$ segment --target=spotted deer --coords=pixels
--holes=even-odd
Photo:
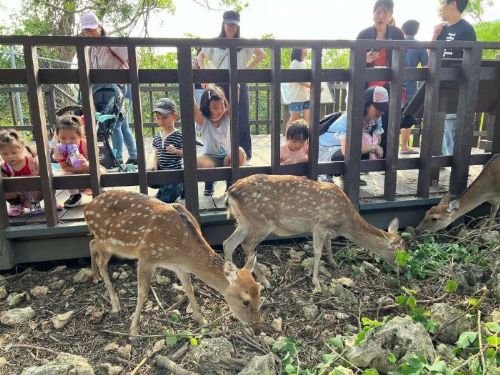
[[[138,298],[130,329],[131,336],[137,336],[140,314],[149,291],[151,275],[156,267],[166,268],[175,272],[183,287],[193,310],[193,318],[200,323],[204,321],[201,311],[194,296],[190,275],[192,273],[208,285],[221,293],[236,317],[243,322],[247,323],[257,332],[261,329],[260,307],[260,293],[261,285],[255,281],[252,275],[255,259],[250,259],[242,269],[238,269],[232,262],[224,262],[221,256],[215,253],[203,237],[198,223],[186,208],[179,204],[166,204],[154,198],[132,192],[114,190],[103,193],[96,198],[85,208],[84,215],[90,231],[94,238],[90,243],[91,265],[95,282],[99,271],[108,291],[113,313],[120,312],[119,299],[115,293],[107,269],[107,264],[112,255],[137,260]]]
[[[483,203],[488,202],[491,204],[490,222],[494,220],[500,207],[500,154],[497,154],[486,164],[481,172],[474,182],[460,195],[451,201],[449,193],[444,196],[438,204],[427,211],[423,219],[416,228],[416,232],[434,232],[443,229],[465,214]]]
[[[398,219],[392,221],[387,232],[378,229],[367,223],[359,214],[343,191],[336,184],[319,182],[296,176],[254,175],[237,181],[229,190],[227,196],[228,211],[237,219],[237,228],[224,243],[224,252],[226,260],[230,261],[234,250],[240,243],[247,257],[253,257],[255,247],[269,235],[273,233],[279,236],[286,236],[308,232],[312,232],[314,253],[313,282],[316,289],[320,289],[318,274],[319,263],[323,247],[326,248],[329,261],[334,266],[330,240],[338,236],[343,236],[379,255],[394,266],[396,249],[406,249],[406,244],[397,233]],[[269,283],[257,265],[254,271],[264,286],[268,287]]]

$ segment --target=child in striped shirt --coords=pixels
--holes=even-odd
[[[164,98],[155,103],[153,110],[156,124],[161,128],[160,133],[155,135],[152,145],[155,152],[154,166],[153,170],[163,170],[182,169],[183,145],[181,132],[175,128],[175,122],[178,116],[175,102],[168,98]],[[183,189],[183,183],[169,183],[160,185],[150,185],[150,187],[159,189],[156,195],[156,198],[166,203],[173,203],[181,196]]]

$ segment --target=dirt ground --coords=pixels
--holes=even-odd
[[[165,372],[157,367],[152,350],[156,343],[157,354],[169,356],[186,369],[196,371],[197,365],[187,353],[193,344],[179,334],[177,344],[163,346],[157,341],[164,341],[165,333],[188,331],[188,336],[202,340],[206,337],[226,337],[233,344],[234,352],[231,359],[221,362],[220,368],[213,368],[214,373],[237,373],[252,356],[270,353],[273,340],[279,337],[290,337],[301,344],[300,362],[314,367],[325,340],[338,334],[346,336],[361,331],[361,316],[379,320],[385,315],[405,315],[405,310],[393,303],[381,302],[384,295],[392,301],[401,291],[400,286],[404,285],[418,291],[417,298],[424,307],[434,302],[448,302],[462,309],[467,297],[459,294],[443,294],[443,285],[447,279],[446,272],[423,281],[401,279],[383,263],[376,261],[370,253],[355,246],[338,240],[334,243],[336,267],[332,268],[326,260],[320,273],[324,291],[314,294],[310,274],[301,264],[304,259],[312,257],[312,241],[304,240],[269,243],[259,246],[259,261],[268,267],[272,287],[262,292],[264,299],[262,309],[264,332],[256,337],[233,317],[221,296],[195,279],[195,294],[209,324],[201,331],[186,310],[188,304],[180,289],[174,283],[178,284],[174,274],[166,270],[157,270],[147,302],[142,314],[139,338],[131,344],[127,335],[136,301],[135,262],[119,260],[110,261],[110,274],[122,306],[121,314],[110,314],[110,305],[103,283],[75,283],[73,278],[82,267],[89,267],[89,259],[58,263],[44,263],[21,267],[2,274],[7,293],[27,293],[18,307],[32,307],[37,315],[26,324],[16,327],[0,326],[0,355],[8,362],[0,371],[6,374],[20,374],[23,368],[41,364],[53,359],[58,352],[66,352],[86,357],[97,373],[112,373],[104,370],[106,363],[124,368],[120,373],[152,374]],[[348,277],[353,283],[347,288],[356,297],[354,301],[339,302],[328,291],[331,280]],[[75,313],[63,328],[55,329],[51,318],[71,310]],[[482,304],[483,314],[491,313],[495,305],[494,297],[490,293]],[[49,294],[36,298],[29,294],[33,287],[49,286]],[[319,314],[312,320],[304,315],[304,307],[313,304],[319,308]],[[238,252],[234,261],[241,266],[244,260]],[[0,310],[7,310],[6,299],[0,301]],[[492,261],[498,258],[498,254],[492,254]]]

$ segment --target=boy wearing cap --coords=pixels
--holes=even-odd
[[[183,145],[181,132],[175,128],[175,122],[178,117],[176,105],[174,101],[168,98],[163,98],[155,103],[153,110],[155,117],[155,122],[161,129],[160,133],[155,135],[152,144],[154,150],[155,150],[153,170],[163,170],[182,169]],[[183,184],[170,183],[162,185],[150,185],[150,187],[159,189],[156,195],[156,198],[166,203],[173,203],[180,197],[183,190]]]

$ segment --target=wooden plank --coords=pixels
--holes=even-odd
[[[438,105],[440,99],[439,94],[440,82],[439,78],[441,70],[441,64],[443,49],[438,47],[429,51],[428,78],[426,82],[424,105],[424,123],[422,131],[422,145],[420,151],[420,167],[417,186],[417,196],[420,198],[428,198],[431,179],[432,155],[432,139],[435,135],[433,129],[436,124],[437,119]]]
[[[99,154],[97,142],[97,136],[93,96],[90,81],[90,66],[89,55],[87,47],[79,46],[77,50],[78,68],[79,82],[82,100],[82,104],[85,120],[85,129],[88,153],[90,180],[90,185],[94,198],[101,193],[101,177],[99,159]]]
[[[345,158],[345,168],[344,191],[357,209],[359,205],[360,162],[361,158],[362,134],[364,99],[364,93],[366,81],[366,49],[359,47],[351,48],[350,58],[349,97],[348,95],[347,127],[346,142],[347,148]]]
[[[463,76],[460,82],[457,112],[457,121],[455,135],[453,155],[453,166],[451,171],[449,188],[451,196],[456,196],[465,190],[467,186],[468,175],[474,128],[474,119],[475,113],[473,105],[477,102],[482,52],[481,48],[476,47],[471,49],[464,50],[463,63]]]
[[[41,189],[45,204],[47,223],[48,226],[53,227],[57,225],[58,221],[56,206],[55,191],[53,185],[51,164],[49,156],[48,137],[45,115],[45,110],[43,104],[43,99],[39,74],[38,55],[35,47],[29,44],[24,44],[23,46],[26,70],[25,69],[28,87],[28,100],[33,131],[38,153],[38,158],[40,170]]]
[[[495,112],[492,117],[494,118],[494,123],[492,120],[492,128],[493,126],[492,137],[491,152],[492,154],[496,154],[500,153],[500,100],[497,104]]]
[[[401,120],[401,105],[404,80],[403,76],[405,67],[405,49],[397,48],[392,50],[392,76],[390,90],[389,115],[388,121],[386,155],[385,177],[384,188],[384,196],[386,200],[395,200],[396,196],[397,170],[397,166],[399,146],[399,140]]]
[[[138,73],[138,64],[135,46],[132,45],[128,47],[128,56],[129,70],[132,93],[132,101],[134,121],[135,138],[137,151],[138,175],[140,193],[147,194],[148,190],[146,172],[146,165],[143,128],[142,109],[142,105],[140,91],[140,85]]]
[[[272,49],[271,64],[272,77],[271,90],[271,168],[272,174],[275,174],[280,165],[280,146],[281,124],[281,79],[282,75],[281,64],[281,50],[277,45]]]
[[[186,208],[199,220],[198,176],[195,141],[194,112],[193,71],[191,61],[191,49],[188,47],[181,47],[177,50],[179,78],[181,78],[179,82],[179,91],[181,115],[183,124],[182,128],[183,150],[184,176],[184,187],[186,203]]]
[[[315,180],[318,178],[318,165],[319,143],[319,131],[318,126],[313,126],[313,124],[319,124],[320,117],[321,79],[322,48],[312,48],[311,85],[311,97],[310,118],[311,123],[309,127],[308,176],[310,179]]]
[[[239,119],[239,95],[238,76],[237,55],[237,51],[236,47],[231,47],[229,50],[229,93],[230,97],[229,99],[231,107],[231,121],[230,125],[231,147],[231,179],[234,183],[239,177],[239,133],[240,135],[239,126],[240,128]]]
[[[5,196],[4,183],[4,179],[0,173],[0,226],[3,230],[4,229],[10,226],[9,218],[8,216],[7,201]]]
[[[431,141],[432,157],[442,155],[442,147],[444,135],[444,130],[445,122],[448,106],[449,98],[444,92],[443,88],[441,86],[438,107],[438,111],[433,131],[434,134]],[[440,167],[433,166],[431,170],[431,186],[437,185],[439,181]]]

